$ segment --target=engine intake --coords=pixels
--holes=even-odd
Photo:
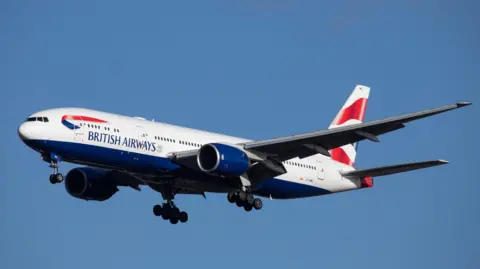
[[[107,175],[105,171],[91,168],[74,168],[67,173],[65,180],[65,187],[67,192],[73,197],[85,200],[89,200],[104,201],[112,197],[118,190],[117,186],[111,178]]]
[[[200,168],[204,172],[227,176],[239,176],[245,173],[250,168],[250,161],[246,153],[242,150],[232,146],[218,143],[214,143],[210,144],[207,144],[201,147],[197,155],[197,162]]]

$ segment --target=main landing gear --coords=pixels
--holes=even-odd
[[[158,204],[153,207],[153,212],[155,216],[160,216],[165,220],[170,220],[171,224],[176,224],[180,221],[182,223],[184,223],[188,221],[188,215],[185,211],[180,211],[172,201],[165,203],[162,205],[158,205]]]
[[[188,221],[188,215],[186,212],[182,211],[177,207],[173,201],[176,193],[172,189],[172,185],[166,184],[161,190],[162,198],[167,201],[161,205],[158,204],[153,207],[153,212],[156,217],[161,216],[165,220],[169,220],[173,224],[177,224],[178,222],[185,223]]]
[[[242,207],[248,212],[255,208],[256,210],[260,210],[262,208],[263,204],[262,200],[258,198],[256,198],[251,194],[244,191],[238,191],[236,192],[229,192],[227,196],[228,201],[231,203],[236,203],[237,207]]]

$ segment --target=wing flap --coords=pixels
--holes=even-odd
[[[428,161],[411,163],[379,167],[375,168],[355,170],[342,173],[343,176],[347,178],[354,178],[375,177],[384,176],[399,173],[416,170],[422,169],[435,166],[441,165],[448,164],[448,161],[442,160],[431,160],[433,161]]]

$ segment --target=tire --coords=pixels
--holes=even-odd
[[[254,207],[256,210],[260,210],[263,206],[263,203],[261,199],[256,198],[255,200],[254,198]]]
[[[177,219],[179,218],[171,218],[170,220],[171,224],[177,224],[179,220]]]
[[[252,206],[254,205],[254,201],[255,197],[253,195],[249,194],[248,194],[246,199],[246,203],[251,206]]]
[[[55,174],[51,174],[49,178],[50,183],[52,184],[56,184],[57,183],[55,179]]]
[[[158,205],[158,204],[153,207],[153,212],[156,217],[157,215],[157,217],[162,215],[163,207],[162,209],[161,205]]]
[[[185,212],[181,212],[179,215],[179,221],[183,223],[187,222],[188,220],[188,214]]]
[[[244,210],[248,212],[252,210],[253,207],[252,206],[247,204],[247,205],[244,206]]]
[[[235,193],[233,192],[229,192],[227,196],[227,198],[230,203],[234,203],[236,202],[236,198],[237,198]]]
[[[243,207],[243,203],[239,200],[238,201],[237,199],[236,204],[238,207]]]
[[[168,204],[164,204],[163,208],[161,209],[163,209],[162,216],[163,219],[166,220],[170,219],[172,215],[172,209],[170,205]]]
[[[178,218],[179,214],[180,216],[180,211],[177,207],[173,207],[171,211],[170,210],[170,215],[171,213],[172,218]]]
[[[60,173],[55,174],[54,176],[56,183],[60,183],[62,182],[64,178],[62,174]]]

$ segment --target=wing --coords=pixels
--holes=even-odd
[[[318,153],[329,156],[329,150],[349,144],[367,139],[375,142],[379,142],[378,136],[384,134],[400,129],[405,127],[405,123],[431,116],[469,105],[472,103],[462,102],[451,105],[409,114],[369,122],[350,125],[327,130],[305,133],[292,136],[249,142],[243,145],[246,150],[251,150],[261,152],[271,156],[275,156],[277,160],[282,161],[297,157],[304,158]]]
[[[330,157],[329,150],[366,139],[375,142],[379,142],[379,136],[405,127],[406,123],[438,114],[470,105],[472,104],[468,102],[460,102],[455,104],[394,117],[362,123],[344,126],[337,128],[271,139],[255,141],[240,144],[245,150],[257,153],[261,156],[265,157],[262,167],[268,170],[277,165],[269,165],[270,161],[280,162],[296,157],[303,158],[317,154],[322,154]],[[191,168],[197,168],[196,157],[198,149],[179,152],[173,152],[168,155],[173,161]]]
[[[111,180],[113,180],[117,186],[130,187],[136,190],[141,191],[140,185],[146,185],[163,195],[165,190],[166,182],[169,181],[173,183],[169,190],[176,194],[184,194],[201,195],[205,197],[205,193],[195,186],[197,182],[184,179],[178,177],[174,175],[154,175],[131,173],[125,172],[123,171],[111,170],[107,173]]]

